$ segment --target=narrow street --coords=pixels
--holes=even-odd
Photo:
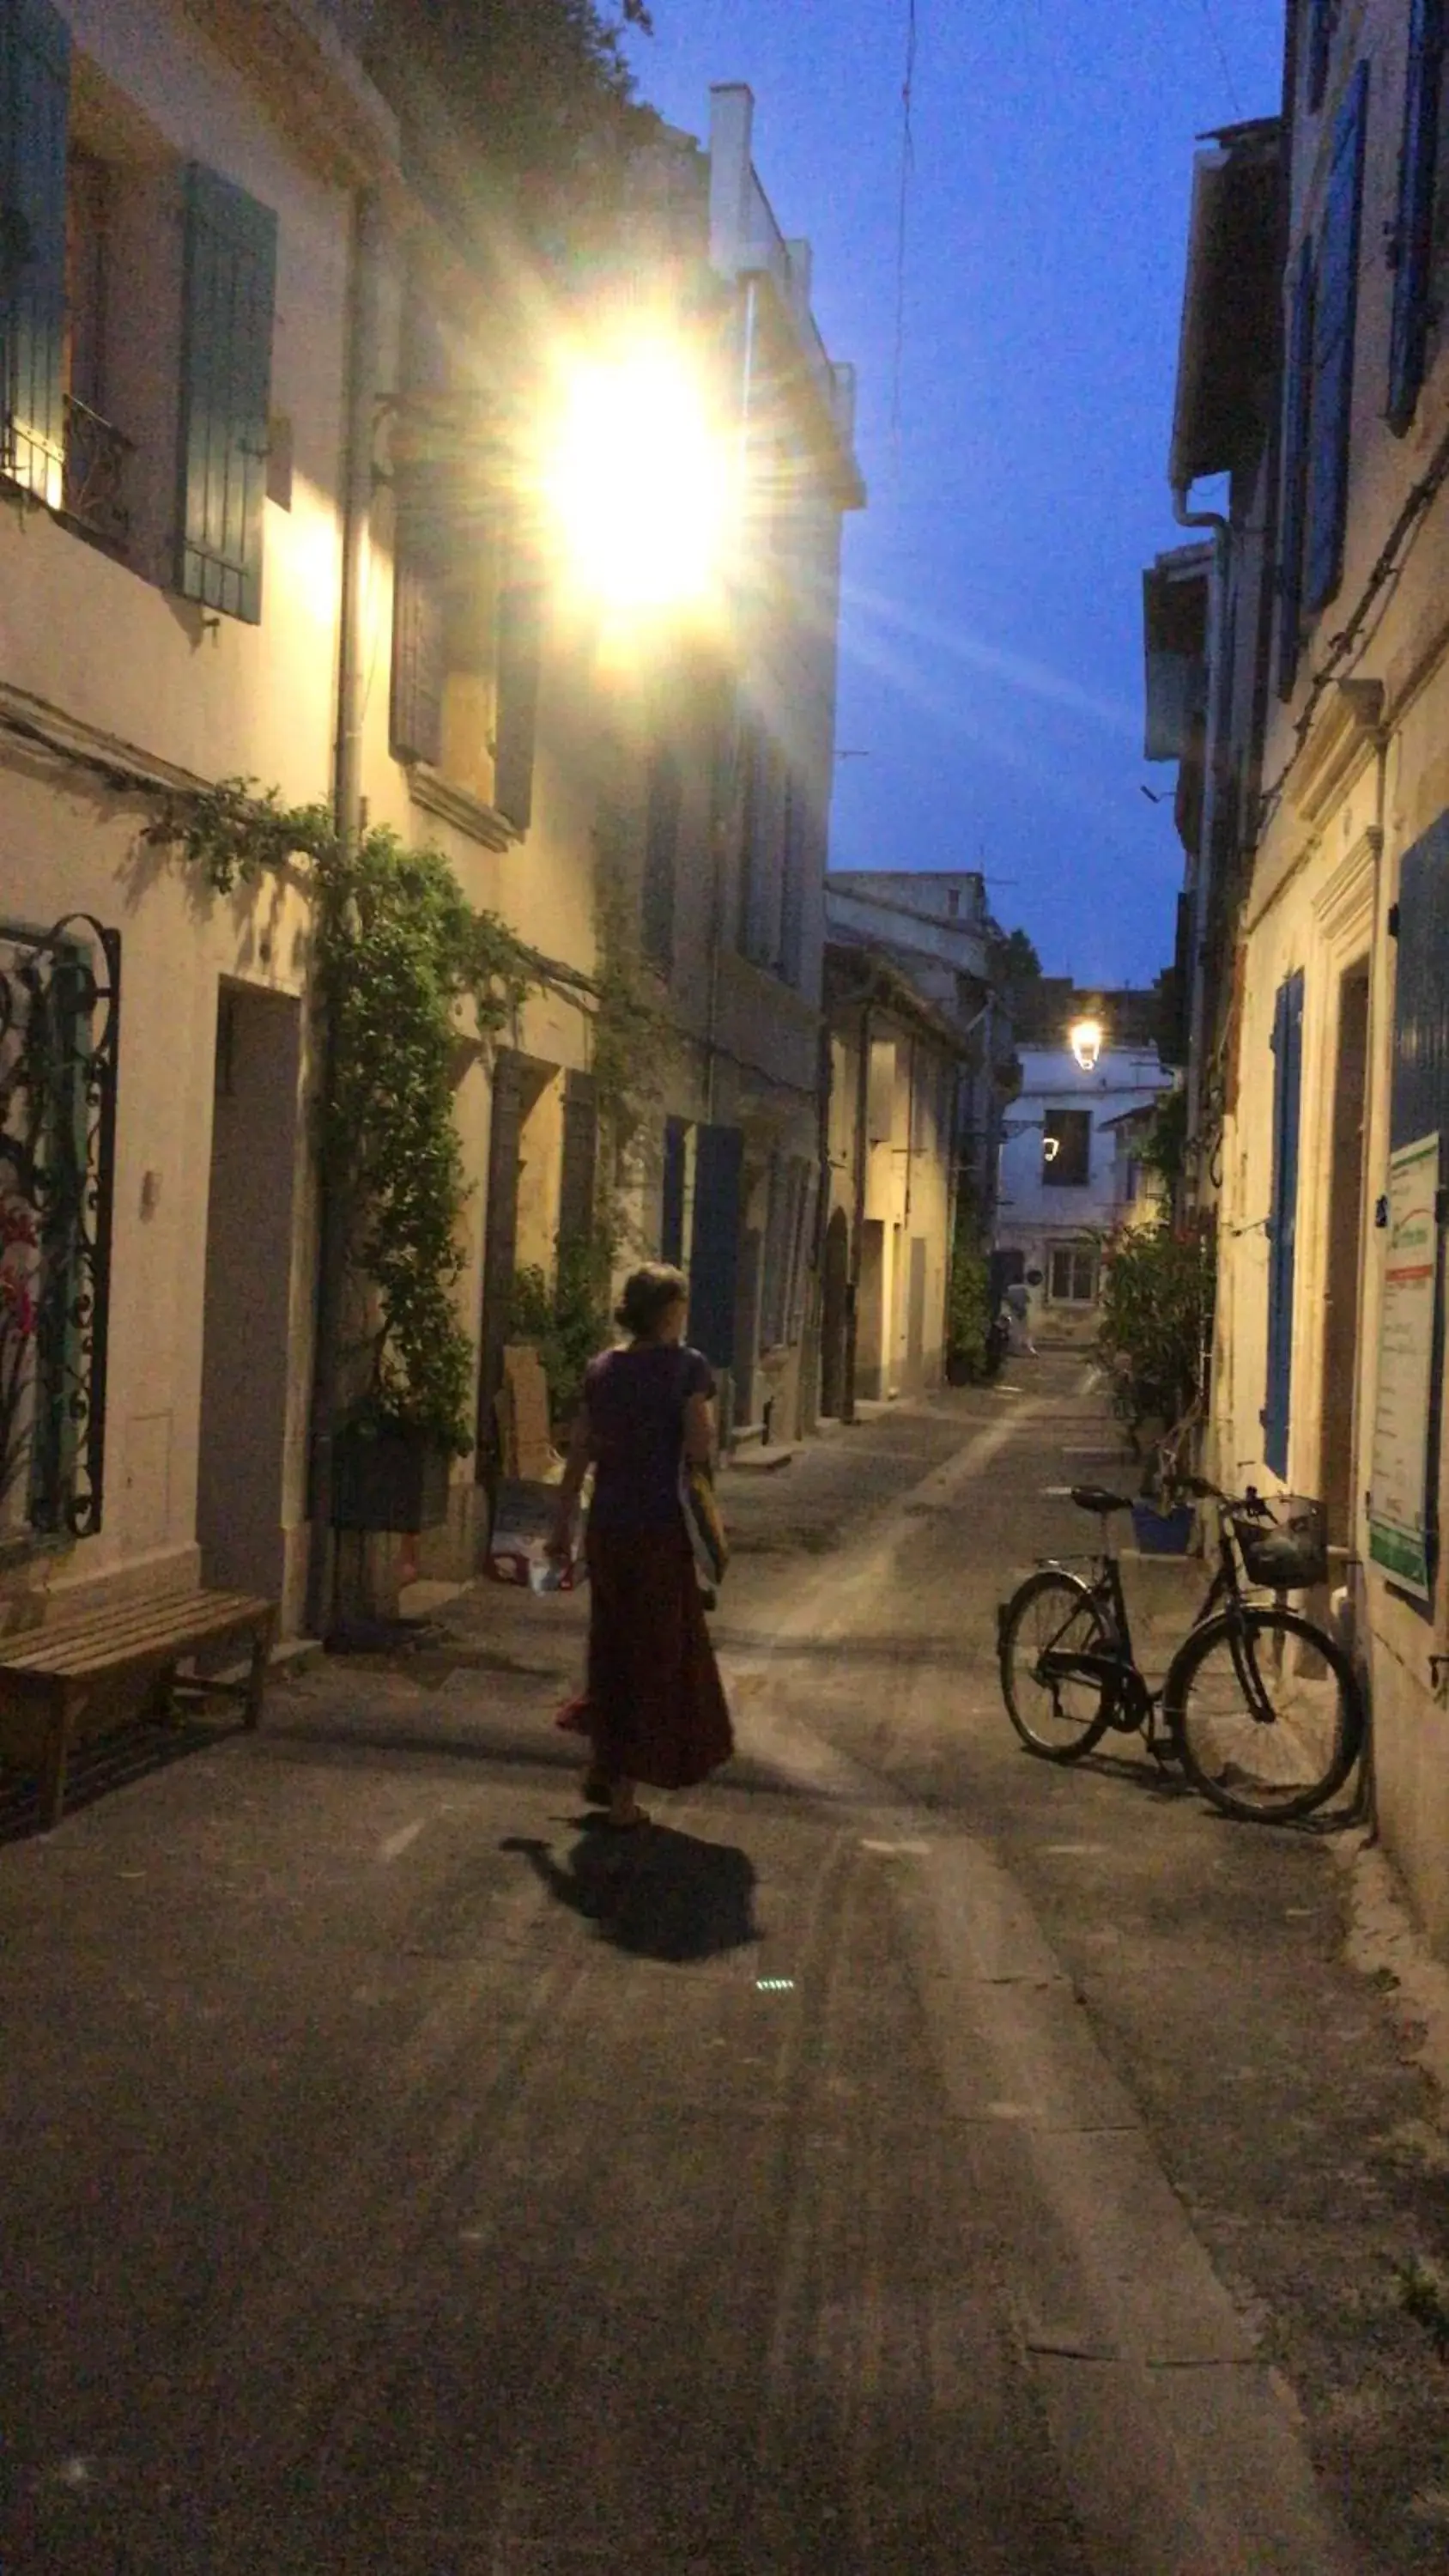
[[[1013,1362],[1009,1384],[890,1409],[810,1445],[779,1475],[732,1473],[724,1493],[740,1547],[717,1622],[742,1750],[717,1787],[653,1804],[651,1835],[623,1846],[583,1821],[572,1745],[548,1721],[576,1673],[584,1607],[478,1587],[439,1609],[436,1638],[402,1659],[321,1663],[274,1690],[258,1737],[228,1737],[76,1809],[56,1835],[0,1846],[3,2568],[106,2576],[308,2576],[386,2568],[399,2576],[768,2575],[1379,2576],[1442,2565],[1449,2515],[1442,2440],[1443,2356],[1400,2292],[1408,2267],[1449,2262],[1444,2131],[1385,1987],[1344,1959],[1351,1882],[1340,1836],[1229,1825],[1127,1748],[1066,1772],[1029,1761],[1008,1729],[994,1678],[994,1605],[1033,1553],[1082,1545],[1085,1526],[1051,1487],[1112,1471],[1115,1436],[1080,1360]],[[1157,1643],[1186,1598],[1176,1571],[1139,1570]]]

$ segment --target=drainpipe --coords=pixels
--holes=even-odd
[[[847,1298],[847,1325],[842,1420],[852,1423],[857,1419],[856,1400],[859,1300],[867,1190],[869,1108],[872,1016],[868,1000],[861,1009],[857,1080],[856,1137],[853,1220]]]
[[[380,372],[380,277],[383,230],[380,197],[371,189],[359,192],[355,205],[350,269],[336,728],[333,812],[342,840],[355,843],[364,825],[362,770],[367,666],[365,613],[374,463],[375,402]],[[344,1220],[325,1154],[319,1164],[319,1235],[316,1331],[310,1430],[310,1544],[306,1610],[308,1632],[319,1636],[330,1623],[335,1579],[332,1530],[333,1434],[339,1398],[345,1250]],[[320,1098],[325,1101],[332,1081],[332,1032],[329,1024],[319,1030]]]
[[[1216,511],[1191,511],[1188,507],[1188,485],[1173,486],[1174,522],[1186,529],[1211,529],[1215,541],[1209,617],[1209,694],[1206,729],[1202,844],[1194,892],[1194,914],[1187,1015],[1188,1040],[1186,1130],[1190,1138],[1198,1134],[1201,1113],[1203,945],[1201,917],[1205,853],[1209,875],[1215,858],[1214,845],[1218,799],[1215,772],[1226,674],[1224,644],[1228,557],[1232,531],[1227,517]]]
[[[719,1010],[720,964],[724,933],[726,847],[740,804],[743,788],[741,686],[736,650],[736,666],[731,674],[733,707],[732,746],[727,785],[715,834],[705,1048],[705,1099],[707,1120],[712,1123],[716,1113],[716,1068]],[[752,275],[745,281],[740,387],[739,450],[738,460],[741,489],[746,484],[753,409],[757,330],[758,282]]]

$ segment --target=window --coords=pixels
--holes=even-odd
[[[86,925],[83,938],[63,924],[46,936],[0,925],[0,1533],[90,1533],[101,1521],[121,936]]]
[[[1340,582],[1347,508],[1360,221],[1368,81],[1368,63],[1358,63],[1335,123],[1332,159],[1317,262],[1314,308],[1304,596],[1306,608],[1316,612],[1334,596]]]
[[[477,500],[481,468],[475,451],[477,402],[440,381],[441,364],[423,319],[411,319],[410,389],[394,446],[395,534],[390,746],[395,759],[438,773],[448,786],[524,834],[531,824],[543,617],[542,586],[530,550],[497,494]]]
[[[194,163],[186,173],[180,455],[181,505],[176,585],[183,596],[251,624],[260,622],[262,565],[277,236],[277,216],[230,182]]]
[[[1086,1110],[1057,1110],[1047,1112],[1043,1124],[1043,1183],[1050,1187],[1086,1186],[1090,1180],[1091,1112]]]
[[[1392,430],[1402,435],[1412,421],[1424,375],[1431,308],[1430,295],[1444,28],[1443,0],[1412,0],[1396,218],[1389,243],[1394,273],[1387,417]]]
[[[1052,1303],[1090,1304],[1095,1300],[1097,1281],[1097,1255],[1094,1247],[1089,1245],[1059,1245],[1051,1249],[1049,1271],[1049,1298]]]
[[[0,325],[0,401],[3,405],[3,472],[53,509],[61,506],[64,468],[67,161],[70,66],[70,29],[49,0],[0,0]]]
[[[1274,1075],[1272,1126],[1272,1180],[1268,1232],[1269,1254],[1269,1297],[1266,1396],[1262,1415],[1265,1462],[1275,1474],[1286,1477],[1289,1435],[1304,982],[1301,970],[1284,979],[1276,994],[1273,1037]]]

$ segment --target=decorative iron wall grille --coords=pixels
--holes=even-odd
[[[0,924],[0,1539],[35,1533],[92,1534],[101,1522],[120,991],[120,933],[78,913],[42,933]]]

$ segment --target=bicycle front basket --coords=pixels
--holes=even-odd
[[[1232,1514],[1232,1523],[1248,1579],[1253,1584],[1280,1592],[1308,1588],[1325,1582],[1328,1573],[1326,1508],[1320,1501],[1291,1496],[1267,1497],[1272,1519]]]

